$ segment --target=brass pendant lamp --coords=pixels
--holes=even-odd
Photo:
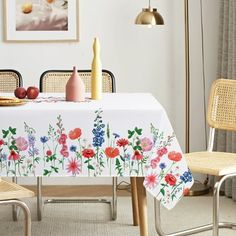
[[[156,8],[152,8],[149,0],[149,4],[148,8],[144,8],[143,7],[142,12],[140,12],[136,18],[135,23],[135,24],[142,25],[146,25],[152,27],[150,26],[157,25],[164,25],[164,21],[161,15],[158,13]]]

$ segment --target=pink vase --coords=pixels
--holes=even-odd
[[[79,75],[78,75],[76,67],[74,65],[73,70],[73,72],[71,76],[66,85],[66,101],[70,101],[79,102],[85,101],[85,87],[84,83]]]

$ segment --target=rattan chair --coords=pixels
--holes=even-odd
[[[72,70],[48,70],[43,73],[40,78],[40,92],[55,93],[65,92],[65,88],[66,84],[72,73]],[[112,201],[105,199],[81,199],[71,200],[74,202],[92,202],[107,203],[111,204],[111,213],[113,221],[117,218],[117,196],[116,194],[117,178],[113,176],[112,181],[113,190],[112,193]],[[115,77],[110,71],[102,70],[103,92],[108,93],[113,93],[116,91],[115,84]],[[37,210],[38,220],[42,220],[42,196],[41,191],[42,181],[42,177],[37,177]],[[86,92],[91,92],[91,70],[78,70],[78,74],[83,80],[86,88]],[[53,199],[48,199],[44,203],[69,202],[71,201],[68,199],[61,200]]]
[[[23,201],[17,199],[28,198],[33,197],[34,193],[33,192],[14,183],[7,182],[3,180],[0,177],[0,205],[11,205],[20,207],[23,210],[25,219],[25,231],[24,235],[26,236],[30,236],[31,234],[31,215],[30,211],[28,207]]]
[[[160,203],[156,201],[155,202],[156,229],[158,234],[162,236],[166,235],[177,236],[189,235],[213,229],[213,236],[219,236],[219,228],[228,228],[232,229],[236,227],[236,223],[229,223],[227,222],[219,223],[219,200],[220,188],[223,182],[227,179],[236,176],[236,153],[213,152],[214,137],[216,129],[231,131],[236,131],[236,80],[218,79],[213,84],[211,90],[208,107],[208,113],[207,117],[210,128],[208,148],[207,151],[184,154],[191,172],[196,172],[198,173],[212,175],[216,177],[213,193],[213,223],[175,233],[167,234],[164,233],[161,228],[160,209]]]
[[[20,73],[18,71],[9,69],[10,70],[0,70],[0,92],[13,92],[17,87],[21,87],[22,85],[22,77]]]

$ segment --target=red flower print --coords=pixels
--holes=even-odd
[[[132,158],[133,160],[137,160],[138,161],[143,159],[143,155],[138,151],[136,150],[134,153],[134,154]]]
[[[166,147],[164,147],[162,148],[157,150],[157,155],[160,157],[166,154],[167,154],[168,151]]]
[[[73,160],[73,157],[70,161],[69,159],[69,164],[67,166],[67,170],[68,172],[72,172],[73,175],[79,174],[81,170],[81,166],[75,158]]]
[[[174,186],[175,185],[177,180],[175,176],[171,174],[167,174],[165,177],[165,181],[171,186]]]
[[[47,156],[51,156],[52,155],[52,151],[51,150],[47,150],[46,154]]]
[[[152,169],[156,169],[159,162],[160,162],[160,158],[158,157],[156,158],[151,160],[151,165]]]
[[[61,135],[58,141],[60,145],[61,143],[62,145],[66,143],[67,137],[67,135],[65,134],[61,134]]]
[[[63,146],[60,152],[63,157],[69,157],[69,154],[67,145],[63,145]]]
[[[129,144],[129,141],[126,139],[122,138],[118,140],[117,139],[117,144],[116,142],[117,146],[122,147],[124,147]]]
[[[118,148],[108,147],[105,149],[105,153],[108,158],[114,158],[119,155],[119,149]]]
[[[182,158],[182,154],[178,152],[173,151],[169,153],[168,156],[169,159],[176,162],[180,161]]]
[[[86,158],[90,158],[94,157],[95,153],[93,149],[85,149],[82,151],[82,155]]]
[[[81,133],[82,133],[80,128],[75,128],[75,129],[70,131],[69,134],[69,138],[72,140],[78,139],[81,135]]]
[[[189,188],[185,188],[183,194],[185,195],[183,196],[188,196],[190,191],[190,189]]]
[[[13,160],[16,161],[20,159],[20,155],[13,150],[10,152],[10,154],[8,158],[9,160]]]
[[[144,185],[149,188],[153,188],[152,189],[157,185],[158,181],[157,175],[153,174],[151,174],[147,176],[146,177],[144,181]]]
[[[0,146],[4,144],[4,140],[0,139]]]

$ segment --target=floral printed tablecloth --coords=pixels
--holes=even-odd
[[[114,94],[104,94],[102,101],[93,101],[89,99],[82,103],[72,102],[66,102],[62,94],[44,94],[38,99],[30,101],[25,105],[12,107],[0,107],[0,176],[74,176],[78,177],[87,176],[93,177],[106,176],[145,176],[144,186],[153,196],[160,200],[166,208],[171,209],[179,200],[182,196],[193,184],[193,178],[188,168],[168,118],[164,109],[151,94],[141,93],[127,94],[118,93]]]

